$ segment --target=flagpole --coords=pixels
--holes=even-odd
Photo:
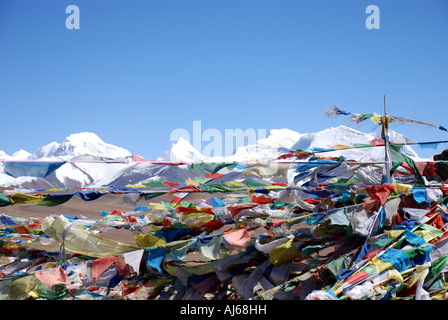
[[[390,119],[388,115],[387,116],[386,102],[386,98],[384,94],[384,114],[382,118],[382,137],[385,141],[385,168],[384,166],[385,173],[383,173],[383,177],[385,177],[387,181],[383,181],[381,182],[393,183],[393,178],[390,174],[391,164],[390,160],[389,143],[389,135],[388,137],[389,129],[389,125]]]

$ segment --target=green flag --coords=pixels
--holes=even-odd
[[[421,184],[424,184],[424,180],[415,162],[409,157],[404,154],[400,151],[400,147],[392,144],[389,144],[393,165],[390,171],[391,176],[403,162],[406,162],[412,169],[413,170],[418,182]]]
[[[447,263],[448,259],[448,253],[447,253],[434,260],[431,264],[431,271],[427,276],[425,280],[425,282],[430,280],[434,278],[440,273]]]

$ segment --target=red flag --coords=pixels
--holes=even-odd
[[[216,179],[224,176],[224,174],[220,174],[218,173],[210,174],[208,173],[203,176],[206,178]]]
[[[378,201],[382,205],[384,205],[387,199],[390,194],[395,188],[395,187],[387,183],[383,183],[383,184],[379,186],[375,185],[370,186],[366,186],[367,194],[368,192],[369,196]]]
[[[165,181],[164,183],[171,187],[176,187],[180,185],[180,183],[171,182]]]
[[[95,259],[92,264],[91,268],[92,280],[93,284],[97,284],[96,283],[107,269],[115,262],[116,258],[115,256],[110,256],[102,258],[96,259]]]
[[[287,183],[279,182],[275,182],[277,183],[272,183],[273,186],[287,186]]]
[[[369,277],[369,274],[367,272],[363,271],[360,271],[358,272],[352,276],[349,277],[346,281],[346,282],[350,284],[354,284]]]
[[[233,219],[241,210],[246,209],[252,208],[258,205],[254,204],[241,204],[243,205],[239,205],[228,207],[228,209],[230,212],[232,216]]]
[[[175,197],[175,199],[174,197],[170,203],[171,204],[178,204],[184,199],[177,197]]]
[[[270,198],[262,195],[263,196],[257,197],[254,195],[253,197],[252,195],[252,200],[254,203],[261,204],[265,204],[273,202],[275,200],[274,198]]]
[[[306,198],[305,200],[304,198],[304,201],[310,204],[317,204],[321,202],[320,200],[310,198]]]

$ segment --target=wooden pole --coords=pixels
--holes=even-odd
[[[385,165],[384,167],[385,173],[382,174],[386,176],[388,183],[393,183],[393,178],[390,174],[391,163],[390,158],[388,135],[389,125],[389,118],[387,114],[386,103],[386,99],[385,94],[383,98],[384,100],[384,114],[382,118],[382,127],[383,125],[382,132],[383,138],[385,141]]]

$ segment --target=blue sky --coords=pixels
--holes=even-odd
[[[69,0],[0,0],[0,103],[1,109],[0,132],[0,149],[10,154],[21,148],[33,153],[39,147],[54,141],[60,142],[69,134],[86,131],[94,132],[107,142],[126,148],[133,153],[149,158],[158,158],[170,145],[170,133],[177,128],[192,130],[193,121],[200,120],[204,129],[263,129],[288,128],[304,134],[343,124],[368,133],[378,128],[371,122],[360,125],[351,124],[347,118],[329,119],[323,115],[325,108],[334,105],[351,112],[370,113],[383,111],[383,95],[386,95],[388,113],[448,127],[448,119],[445,115],[448,107],[448,1],[440,1],[287,0]],[[417,141],[448,140],[448,133],[423,126],[400,125],[391,127]],[[367,5],[377,5],[380,10],[380,30],[370,30],[365,27]],[[66,29],[66,6],[76,4],[80,11],[80,30]],[[429,154],[448,148],[445,144]],[[429,151],[415,149],[425,156]]]

